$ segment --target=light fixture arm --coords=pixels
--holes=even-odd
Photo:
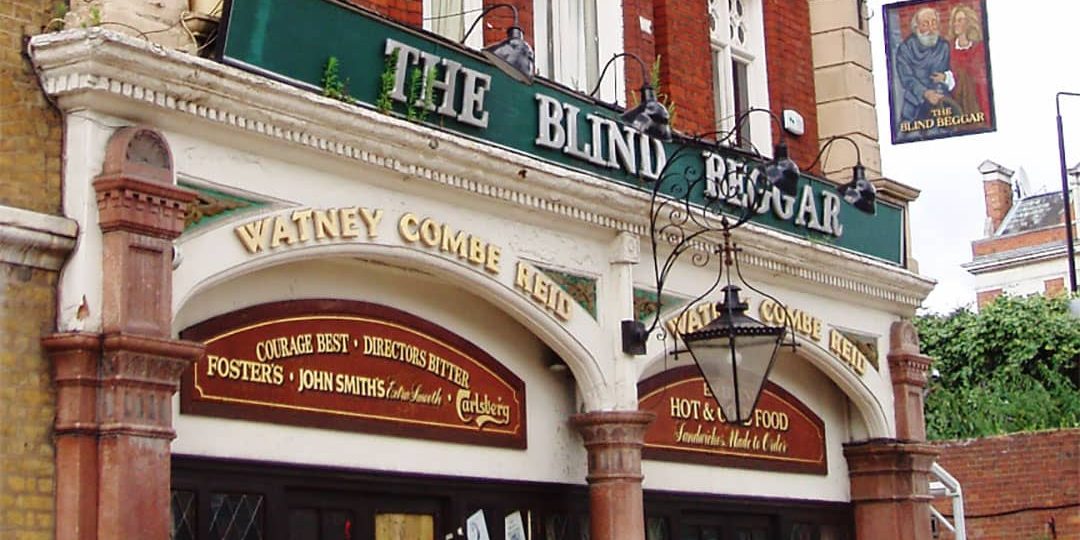
[[[723,270],[734,261],[736,249],[731,241],[731,231],[747,223],[758,213],[765,201],[765,192],[774,188],[756,166],[745,170],[726,170],[730,163],[721,159],[723,178],[730,178],[742,173],[750,178],[745,185],[735,186],[725,183],[715,187],[716,195],[705,206],[693,202],[689,194],[706,190],[708,181],[703,171],[693,165],[684,166],[683,158],[692,157],[705,150],[713,150],[732,137],[752,113],[768,113],[776,122],[780,121],[768,110],[755,108],[744,112],[731,130],[710,132],[690,137],[680,135],[680,145],[671,154],[650,189],[649,240],[652,254],[658,307],[648,328],[636,321],[624,321],[624,350],[631,354],[642,354],[645,341],[660,324],[661,300],[669,274],[688,251],[692,252],[691,263],[699,267],[707,266],[714,255],[728,265],[722,265],[716,279],[708,289],[688,305],[702,301],[719,286],[725,274]],[[720,231],[724,242],[711,249],[707,246],[715,241],[707,238]],[[655,254],[660,254],[661,242],[671,250],[662,262]],[[744,205],[725,204],[740,196],[745,196]],[[756,150],[746,157],[764,159]],[[628,323],[632,323],[636,335],[629,335]],[[741,212],[732,215],[731,208],[742,208]],[[634,346],[626,346],[630,337]],[[668,193],[662,191],[666,186]]]
[[[749,288],[766,297],[772,297],[751,286],[742,277],[738,264],[737,249],[731,239],[731,232],[746,224],[760,213],[769,191],[780,190],[771,196],[797,196],[800,169],[789,159],[783,134],[774,151],[773,158],[763,166],[746,161],[739,163],[720,158],[716,164],[720,169],[708,177],[696,157],[703,152],[716,152],[720,144],[730,140],[752,114],[766,113],[779,127],[780,119],[768,109],[752,108],[740,114],[731,130],[711,132],[696,136],[678,136],[680,145],[672,151],[650,188],[649,225],[649,240],[653,261],[657,307],[648,326],[638,321],[624,321],[624,350],[629,354],[643,354],[647,338],[660,326],[665,285],[671,273],[689,251],[691,264],[703,268],[715,257],[720,258],[720,270],[715,281],[688,306],[705,299],[718,288],[725,276],[730,277],[725,268],[735,267],[735,275]],[[853,139],[841,135],[827,141],[811,166],[816,165],[826,149],[841,138],[855,147],[857,163],[853,170],[853,180],[838,190],[844,200],[864,212],[873,214],[876,197],[873,185],[866,180],[860,149]],[[765,160],[753,146],[749,151],[729,147],[728,152],[741,153],[758,161]],[[706,198],[701,202],[703,192]]]
[[[636,61],[640,68],[643,82],[642,88],[652,88],[649,72],[643,60],[637,55],[633,53],[624,51],[613,55],[605,64],[601,71],[594,88],[590,91],[588,95],[595,96],[601,85],[608,68],[618,59],[627,57],[632,58]]]
[[[497,3],[489,6],[483,9],[466,32],[461,39],[462,44],[466,41],[471,33],[482,20],[485,15],[494,10],[500,8],[510,8],[513,12],[513,23],[512,28],[520,28],[519,23],[519,16],[517,8],[513,4],[505,3]]]
[[[862,166],[861,153],[861,148],[851,137],[844,135],[837,135],[829,138],[822,146],[812,163],[806,169],[811,170],[821,162],[822,158],[831,145],[837,141],[843,140],[851,144],[855,151],[856,155],[856,166]]]

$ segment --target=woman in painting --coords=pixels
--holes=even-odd
[[[963,114],[972,114],[981,112],[985,115],[983,120],[968,127],[978,127],[990,124],[990,112],[985,49],[980,19],[976,11],[967,5],[961,4],[951,9],[949,29],[952,41],[950,64],[956,83],[952,96],[962,109]]]

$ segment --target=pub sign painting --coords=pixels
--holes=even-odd
[[[995,131],[996,118],[994,112],[985,0],[926,0],[922,1],[895,3],[884,6],[892,143],[896,144]]]

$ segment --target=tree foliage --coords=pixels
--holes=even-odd
[[[927,434],[930,439],[968,438],[1021,431],[1080,426],[1080,366],[1080,320],[1069,312],[1067,298],[1023,297],[1002,296],[975,313],[964,308],[947,315],[936,314],[917,317],[915,323],[919,331],[922,353],[934,358],[933,366],[941,377],[932,381],[926,403]]]

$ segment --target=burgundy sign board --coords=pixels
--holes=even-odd
[[[653,459],[801,473],[827,474],[827,466],[824,423],[807,406],[777,385],[767,381],[752,418],[747,424],[737,425],[724,423],[718,408],[697,368],[690,366],[669,370],[639,383],[639,409],[656,413],[657,417],[646,433],[643,457]]]
[[[496,360],[470,342],[433,323],[389,307],[367,303],[332,300],[302,300],[261,305],[216,317],[185,330],[180,337],[206,343],[206,354],[183,375],[181,390],[181,413],[186,413],[442,440],[472,444],[526,448],[525,384]]]

